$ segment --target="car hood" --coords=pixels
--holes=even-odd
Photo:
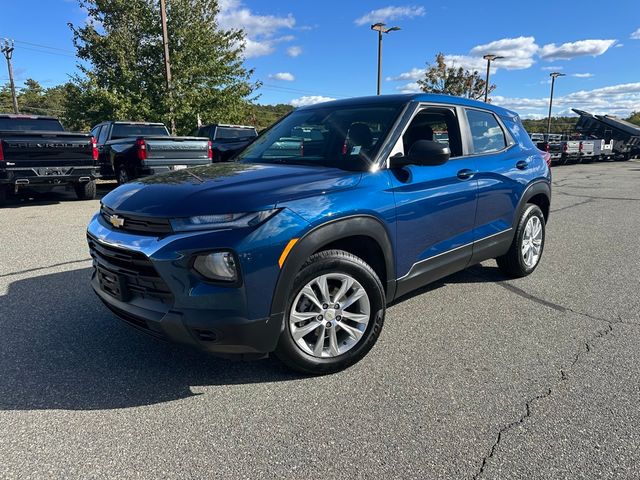
[[[295,199],[324,195],[335,190],[351,188],[358,184],[362,174],[332,168],[311,166],[234,163],[213,164],[147,177],[118,187],[101,200],[104,205],[118,212],[165,217],[182,217],[199,215],[248,212],[273,208]]]

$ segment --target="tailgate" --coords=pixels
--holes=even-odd
[[[61,166],[93,166],[93,147],[90,134],[85,134],[58,132],[30,132],[26,133],[5,131],[0,133],[0,140],[7,167],[23,168]]]
[[[152,166],[177,165],[200,165],[210,163],[209,154],[209,141],[207,138],[195,137],[144,137],[147,148],[147,155],[146,164]]]

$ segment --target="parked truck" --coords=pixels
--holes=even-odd
[[[257,137],[256,127],[239,125],[219,124],[212,124],[200,127],[192,134],[199,137],[206,137],[210,139],[212,143],[212,161],[215,162],[227,161],[237,153],[243,149]]]
[[[47,192],[56,187],[73,188],[79,199],[94,199],[96,194],[96,179],[98,175],[97,162],[98,154],[95,140],[90,134],[66,132],[58,119],[52,117],[24,115],[0,114],[0,203],[8,196],[23,191]]]
[[[161,123],[139,122],[107,121],[93,127],[91,132],[97,139],[97,145],[99,156],[100,173],[103,178],[116,178],[119,184],[123,184],[137,178],[159,173],[182,169],[193,166],[209,164],[212,160],[212,153],[211,142],[208,138],[200,137],[179,137],[170,135],[165,125]]]
[[[603,138],[606,144],[611,146],[611,156],[616,160],[628,160],[634,156],[640,154],[640,127],[631,123],[611,115],[594,115],[588,112],[576,109],[572,110],[580,116],[575,129],[584,135],[593,138]]]

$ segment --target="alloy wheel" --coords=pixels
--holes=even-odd
[[[533,268],[538,263],[542,249],[543,237],[543,228],[541,219],[537,216],[534,215],[529,218],[523,232],[521,251],[524,264],[529,268]]]
[[[322,358],[337,357],[352,349],[360,340],[364,334],[370,319],[370,299],[364,287],[353,277],[342,273],[331,273],[318,276],[309,282],[300,290],[293,303],[289,315],[289,324],[291,336],[298,347],[304,352],[315,357]]]

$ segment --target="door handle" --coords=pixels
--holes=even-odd
[[[516,163],[516,168],[520,169],[521,170],[525,170],[528,166],[528,162],[521,160]]]
[[[479,172],[469,169],[463,169],[457,172],[457,176],[459,179],[466,180],[471,178],[476,174]]]

